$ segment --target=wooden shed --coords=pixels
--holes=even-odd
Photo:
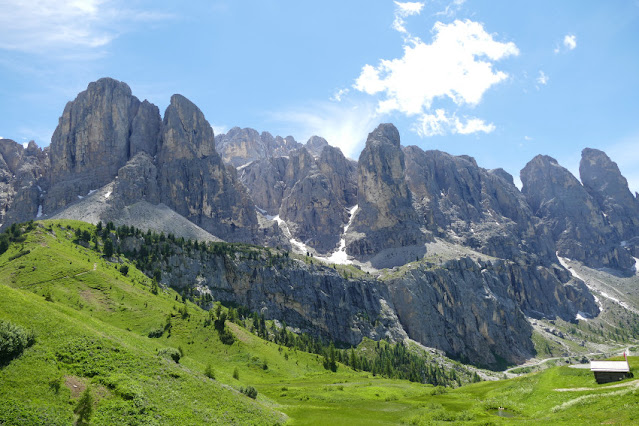
[[[591,361],[590,366],[593,373],[598,384],[608,383],[621,380],[632,377],[627,359],[623,361]]]

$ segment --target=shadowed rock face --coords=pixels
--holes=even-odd
[[[246,187],[256,206],[261,209],[266,211],[267,214],[274,216],[279,214],[280,207],[287,187],[284,177],[288,165],[289,159],[285,157],[272,157],[259,160],[257,160],[238,170],[238,174],[241,181]]]
[[[412,197],[405,180],[404,154],[400,147],[399,133],[392,124],[380,124],[368,137],[365,148],[361,153],[358,164],[358,209],[352,222],[346,242],[348,254],[361,258],[374,255],[385,249],[422,244],[426,239],[420,229],[418,216],[412,205]]]
[[[526,257],[536,262],[549,264],[556,260],[553,242],[543,226],[538,226],[539,221],[532,213],[524,197],[514,185],[512,176],[502,170],[491,171],[478,167],[474,159],[467,156],[455,156],[439,151],[424,151],[414,145],[404,148],[406,163],[406,179],[413,196],[413,202],[429,230],[436,234],[464,244],[489,255],[511,259]]]
[[[287,197],[283,199],[280,211],[280,217],[289,223],[289,229],[296,238],[324,253],[334,249],[339,242],[342,228],[348,219],[346,209],[332,190],[329,179],[323,174],[318,173],[309,175],[294,184]]]
[[[639,202],[630,192],[627,180],[622,176],[616,163],[611,160],[603,151],[587,148],[582,151],[582,156],[580,164],[580,177],[585,189],[593,198],[609,223],[617,232],[622,240],[630,240],[635,237],[639,237]]]
[[[347,208],[356,203],[355,166],[345,158],[339,149],[317,142],[324,147],[319,156],[315,159],[305,147],[291,151],[287,157],[271,157],[255,161],[239,168],[238,174],[258,208],[273,216],[277,215],[287,222],[292,237],[301,241],[321,253],[328,253],[337,247],[344,226],[348,219]]]
[[[549,229],[556,243],[557,250],[560,256],[579,260],[592,267],[609,267],[617,269],[628,269],[634,265],[634,261],[628,253],[619,247],[620,238],[617,232],[608,225],[596,202],[574,176],[569,171],[562,167],[551,157],[538,155],[521,170],[522,190],[532,210]]]
[[[230,241],[252,241],[257,229],[257,220],[254,208],[243,187],[236,178],[235,169],[227,169],[215,150],[213,132],[211,127],[197,107],[181,95],[174,95],[166,111],[162,126],[160,144],[158,152],[159,184],[161,191],[161,201],[202,228],[223,239]]]
[[[357,179],[356,174],[357,172],[356,163],[346,158],[338,147],[325,146],[321,151],[317,160],[317,165],[319,169],[329,180],[335,194],[344,207],[349,207],[357,204]]]

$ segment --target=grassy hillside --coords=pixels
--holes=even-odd
[[[272,424],[290,422],[294,424],[426,424],[455,421],[473,424],[527,423],[582,424],[592,421],[624,424],[639,422],[639,393],[635,379],[618,384],[598,386],[589,371],[560,367],[510,380],[487,382],[450,389],[384,378],[339,365],[336,373],[324,369],[321,357],[265,341],[235,323],[225,323],[235,338],[232,344],[223,344],[207,312],[172,291],[160,288],[154,295],[152,280],[140,273],[132,264],[111,262],[89,248],[74,243],[74,228],[93,229],[90,225],[68,221],[44,221],[22,236],[18,237],[0,257],[0,321],[7,321],[35,334],[35,343],[18,356],[0,364],[0,424],[72,424],[79,417],[75,413],[87,386],[92,397],[90,424]],[[256,400],[239,392],[251,386],[257,390]],[[180,356],[178,363],[161,353],[173,349]],[[631,358],[633,370],[639,368],[639,358]],[[360,351],[370,350],[371,342],[364,342]],[[130,268],[125,276],[121,271],[122,264]]]

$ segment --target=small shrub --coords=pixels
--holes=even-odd
[[[161,327],[157,327],[159,328],[155,328],[149,331],[148,336],[150,338],[161,338],[164,333],[164,329]]]
[[[35,337],[33,333],[23,328],[8,321],[0,321],[0,364],[7,362],[18,356],[27,348],[35,343]]]
[[[126,265],[121,265],[119,269],[120,273],[124,276],[128,276],[127,275],[129,271],[129,267]]]
[[[205,370],[205,376],[211,379],[215,379],[215,373],[210,363],[208,363]]]
[[[49,382],[49,388],[56,394],[58,394],[60,389],[62,385],[62,380],[61,376],[53,379],[52,378]]]
[[[88,424],[91,416],[93,412],[93,397],[91,394],[90,387],[88,386],[82,394],[73,412],[78,415],[78,419],[77,424],[81,425],[84,424]]]
[[[239,371],[237,367],[235,367],[233,373],[233,378],[237,380],[239,380]]]
[[[441,386],[435,386],[431,391],[431,395],[440,395],[447,394],[448,392],[448,391],[445,387]]]
[[[255,388],[251,386],[247,386],[246,388],[241,387],[240,390],[240,392],[253,399],[256,399],[258,392]]]
[[[160,356],[166,358],[171,358],[174,362],[179,363],[179,361],[181,357],[181,355],[180,351],[174,348],[164,348],[158,351],[158,356]]]

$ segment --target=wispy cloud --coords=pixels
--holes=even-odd
[[[438,135],[453,134],[457,133],[466,135],[479,132],[490,133],[495,130],[495,126],[491,123],[487,124],[484,120],[473,117],[466,117],[462,120],[455,114],[449,115],[444,109],[437,109],[434,114],[422,114],[421,116],[413,126],[413,130],[419,135],[423,137],[428,137]]]
[[[577,46],[577,39],[575,35],[569,34],[564,37],[564,38],[563,42],[564,46],[570,50],[574,50]]]
[[[519,50],[513,42],[498,42],[484,30],[483,24],[467,20],[456,20],[449,25],[438,21],[433,28],[433,40],[430,45],[415,37],[404,39],[404,57],[390,60],[382,59],[378,66],[365,65],[353,86],[356,90],[377,97],[377,113],[381,115],[397,111],[417,118],[413,129],[423,136],[443,134],[451,132],[465,134],[494,131],[494,126],[474,117],[462,121],[455,112],[449,112],[441,108],[433,108],[434,102],[451,100],[458,108],[475,106],[480,103],[485,92],[494,85],[508,78],[508,74],[493,69],[493,63],[506,57],[519,55]]]
[[[367,101],[356,102],[348,99],[338,104],[331,102],[319,102],[289,110],[275,113],[271,115],[271,119],[285,124],[300,141],[305,141],[313,135],[323,136],[332,145],[340,148],[347,157],[356,159],[364,144],[366,136],[378,124],[380,117],[375,111],[375,105]]]
[[[549,77],[545,74],[543,70],[540,70],[537,78],[536,81],[538,85],[547,85],[548,81],[549,81]],[[537,89],[539,89],[539,86],[537,86]]]
[[[0,49],[42,54],[55,53],[61,50],[76,49],[94,50],[106,46],[121,34],[137,26],[133,24],[168,19],[169,15],[154,11],[129,9],[123,0],[34,0],[26,2],[19,0],[0,0]]]
[[[341,102],[342,98],[350,92],[350,89],[346,88],[344,88],[336,91],[330,98],[331,101],[340,102]]]
[[[419,15],[424,7],[424,3],[420,2],[401,2],[395,1],[396,8],[395,13],[395,18],[392,27],[397,31],[406,35],[408,32],[405,27],[404,19],[409,16],[414,15]]]
[[[440,16],[451,17],[455,15],[460,9],[463,4],[464,4],[466,0],[454,0],[448,4],[445,9],[436,13],[435,12],[435,16]]]

